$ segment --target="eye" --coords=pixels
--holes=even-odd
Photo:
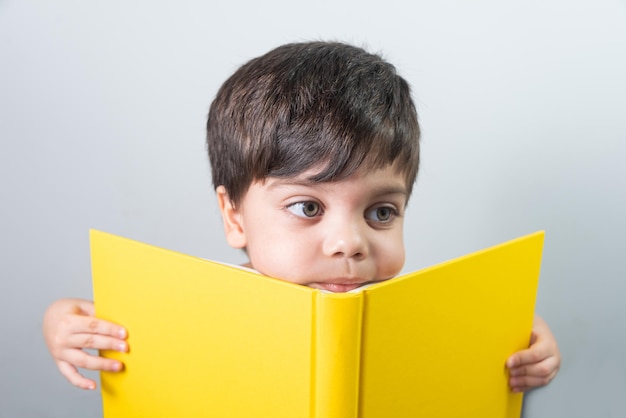
[[[320,215],[322,211],[320,204],[314,201],[306,201],[302,202],[296,202],[286,207],[292,213],[297,216],[305,218],[312,218]]]
[[[398,214],[395,208],[388,206],[379,206],[368,210],[365,215],[366,219],[376,222],[385,223],[391,222]]]

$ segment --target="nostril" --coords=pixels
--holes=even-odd
[[[353,258],[360,259],[364,258],[364,253],[362,252],[355,252],[352,256]]]

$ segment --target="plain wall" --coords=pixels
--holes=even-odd
[[[101,417],[100,393],[78,390],[66,382],[47,353],[40,330],[44,308],[59,297],[91,298],[88,228],[96,228],[190,254],[235,263],[243,261],[242,254],[229,248],[224,240],[211,185],[204,144],[204,127],[208,106],[221,83],[243,62],[285,42],[320,39],[348,41],[383,53],[412,85],[423,131],[423,163],[406,220],[407,272],[540,229],[547,232],[537,309],[555,333],[563,353],[562,371],[552,384],[526,395],[524,417],[626,417],[625,249],[626,225],[626,2],[614,0],[480,1],[340,1],[297,2],[284,0],[213,2],[110,1],[106,2],[2,0],[0,6],[0,417]]]

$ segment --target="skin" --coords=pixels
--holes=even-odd
[[[122,362],[90,354],[82,349],[114,350],[126,353],[129,349],[126,339],[128,334],[125,328],[117,324],[99,319],[94,316],[94,304],[90,301],[79,299],[60,299],[53,303],[44,314],[43,331],[45,340],[51,354],[63,376],[72,384],[83,389],[96,389],[96,382],[81,375],[76,367],[93,370],[112,371],[119,371],[123,369]]]
[[[403,221],[408,195],[403,176],[391,166],[378,170],[359,171],[343,181],[312,184],[306,180],[313,173],[309,171],[290,179],[268,178],[253,183],[237,206],[231,201],[223,185],[216,189],[227,241],[232,247],[245,249],[250,259],[248,266],[268,276],[311,287],[336,292],[346,292],[368,283],[390,279],[400,272],[404,264]],[[78,299],[61,299],[50,306],[44,317],[44,337],[59,370],[75,386],[85,389],[96,389],[96,383],[80,374],[77,367],[95,370],[118,371],[123,369],[121,362],[89,354],[83,348],[128,352],[127,333],[124,327],[94,317],[93,302]],[[536,316],[528,349],[513,354],[505,363],[510,372],[510,389],[516,393],[548,384],[557,374],[561,360],[556,340],[543,320]]]
[[[338,292],[345,292],[365,284],[390,279],[401,271],[405,259],[403,240],[403,217],[407,199],[407,191],[404,178],[391,167],[366,174],[358,173],[340,182],[311,184],[306,180],[313,172],[306,172],[294,178],[285,179],[271,178],[252,184],[239,205],[235,206],[230,200],[223,186],[217,189],[218,201],[223,217],[227,241],[235,248],[245,248],[252,266],[262,274],[301,285]]]
[[[561,362],[561,355],[555,339],[548,326],[541,317],[535,315],[529,348],[516,353],[511,356],[507,359],[506,366],[509,370],[510,377],[509,382],[512,391],[517,392],[526,391],[538,387],[546,385],[554,379],[558,372]]]

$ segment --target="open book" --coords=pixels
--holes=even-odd
[[[98,231],[91,231],[94,298],[97,316],[124,325],[129,332],[130,353],[102,352],[106,356],[124,361],[125,371],[118,373],[100,373],[104,418],[212,417],[359,418],[416,417],[439,418],[519,418],[523,395],[510,392],[505,362],[509,355],[529,345],[544,236],[539,232],[447,262],[364,288],[356,293],[334,294],[277,280],[248,271],[144,244]]]

